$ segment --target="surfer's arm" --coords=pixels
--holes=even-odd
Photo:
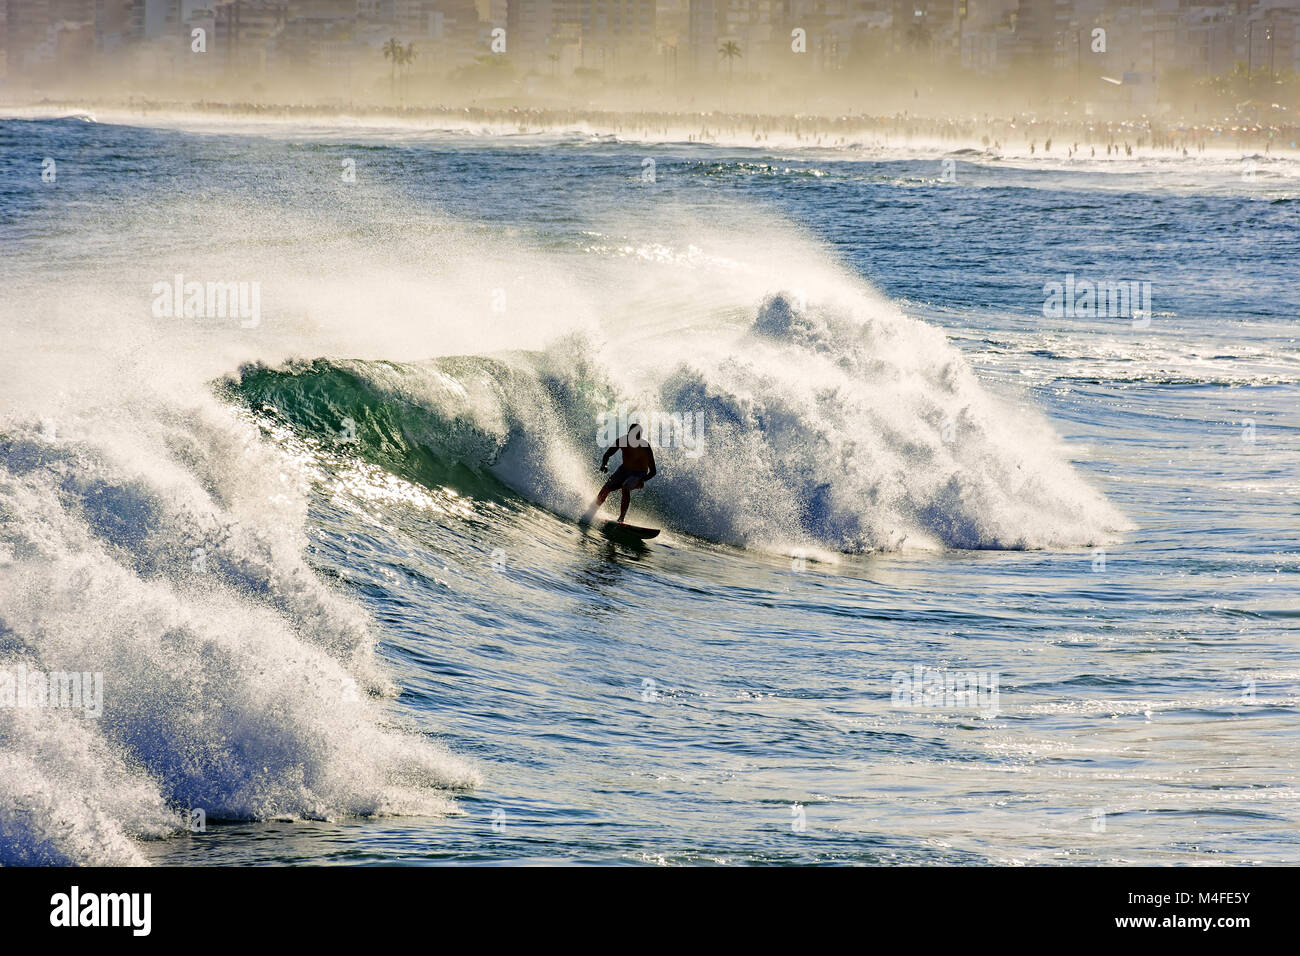
[[[600,470],[603,472],[607,470],[607,465],[609,460],[618,449],[617,444],[607,449],[604,454],[601,463]]]
[[[649,471],[644,481],[650,481],[657,473],[657,467],[652,449],[647,448],[649,455]]]

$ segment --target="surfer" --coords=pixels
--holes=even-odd
[[[617,452],[621,451],[622,457],[620,464],[601,489],[588,514],[593,516],[613,490],[621,488],[621,505],[618,523],[622,525],[630,504],[630,491],[643,488],[645,483],[658,473],[651,445],[642,436],[641,425],[633,423],[629,428],[626,435],[604,452],[600,468],[601,472],[607,472],[608,461]]]

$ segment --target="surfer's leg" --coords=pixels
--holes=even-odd
[[[623,481],[622,470],[621,465],[605,484],[601,488],[595,501],[587,514],[594,515],[599,508],[603,505],[607,498],[614,488],[619,487]]]
[[[618,520],[620,524],[623,522],[630,504],[630,490],[624,486],[621,493],[621,503],[619,519]]]

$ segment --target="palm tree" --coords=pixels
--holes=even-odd
[[[719,55],[727,58],[729,70],[729,82],[730,82],[734,67],[734,60],[742,56],[741,49],[735,41],[727,40],[719,49]]]
[[[400,51],[399,65],[404,75],[406,69],[411,65],[418,55],[413,41]]]
[[[396,71],[404,51],[401,43],[394,38],[391,38],[384,43],[382,50],[385,59],[391,59],[390,88],[390,92],[395,94]]]

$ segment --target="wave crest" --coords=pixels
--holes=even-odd
[[[51,707],[0,706],[0,736],[5,753],[0,796],[0,863],[140,863],[133,841],[180,830],[187,812],[200,808],[209,820],[331,817],[350,814],[445,813],[454,809],[443,790],[476,784],[475,770],[418,734],[394,730],[379,694],[393,690],[373,658],[373,638],[361,609],[325,586],[302,561],[304,498],[263,444],[227,409],[213,408],[150,414],[119,408],[92,421],[63,423],[56,436],[33,424],[13,426],[0,440],[0,673],[102,673],[102,714]]]
[[[746,326],[702,336],[689,345],[644,346],[632,360],[625,345],[599,345],[584,337],[567,337],[545,351],[442,359],[412,364],[349,362],[246,369],[238,389],[245,399],[300,427],[329,431],[349,416],[377,424],[371,434],[358,434],[356,449],[422,481],[452,483],[471,493],[494,494],[492,478],[551,511],[576,516],[595,493],[601,414],[641,419],[652,427],[658,413],[700,425],[703,455],[682,446],[657,448],[661,474],[637,500],[671,528],[740,547],[785,548],[802,544],[848,552],[918,548],[1007,549],[1086,546],[1102,543],[1128,522],[1068,464],[1068,451],[1041,415],[990,393],[941,331],[868,297],[807,304],[788,292],[762,299]]]

